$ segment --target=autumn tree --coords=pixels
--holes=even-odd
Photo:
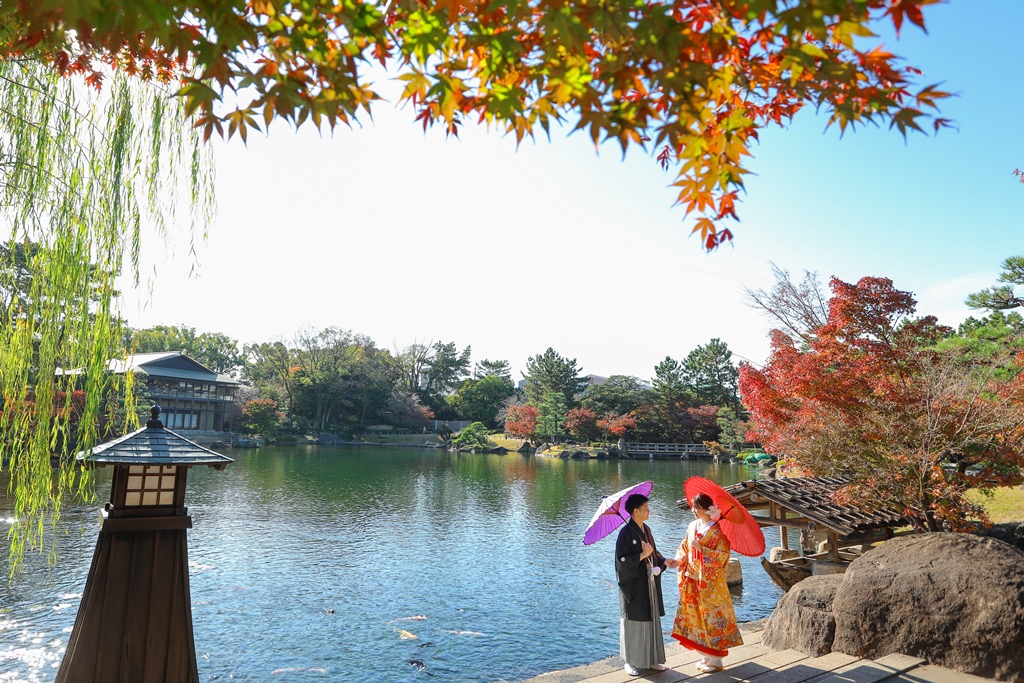
[[[575,407],[577,395],[583,391],[586,386],[586,378],[582,376],[576,360],[561,356],[550,346],[545,352],[528,358],[523,376],[526,381],[525,391],[530,403],[538,406],[550,392],[557,392],[562,395],[564,403],[567,407]]]
[[[242,409],[242,425],[245,432],[262,436],[269,442],[275,439],[279,431],[280,423],[284,416],[278,409],[277,403],[273,400],[268,398],[249,400]]]
[[[572,408],[567,412],[564,424],[567,431],[576,439],[585,442],[591,441],[599,435],[600,431],[597,426],[598,414],[592,409],[585,407]]]
[[[538,408],[530,405],[511,405],[508,409],[505,424],[505,430],[511,437],[520,439],[531,440],[537,435]]]
[[[910,293],[896,290],[889,279],[868,277],[852,284],[832,278],[828,320],[802,349],[793,337],[777,330],[772,333],[772,354],[762,370],[745,363],[741,368],[740,387],[755,426],[748,437],[761,443],[769,453],[792,458],[813,474],[851,476],[851,485],[841,493],[841,499],[899,511],[919,530],[962,529],[969,518],[985,518],[984,511],[964,496],[968,488],[989,489],[1003,476],[1016,476],[1024,458],[1024,380],[1018,372],[1009,381],[998,378],[989,366],[966,362],[959,354],[943,353],[934,347],[948,332],[931,317],[913,318],[916,303]],[[1024,358],[1009,361],[1020,365]]]
[[[113,0],[69,0],[60,4],[19,2],[0,5],[1,60],[31,50],[63,72],[76,69],[98,82],[93,62],[115,64],[128,74],[193,65],[182,77],[181,98],[205,134],[246,137],[250,130],[265,130],[274,119],[334,128],[338,123],[351,126],[382,97],[372,78],[379,69],[405,86],[394,102],[409,107],[425,129],[437,123],[449,134],[467,122],[483,122],[513,136],[517,142],[560,125],[583,131],[597,144],[609,139],[622,148],[651,149],[659,165],[676,167],[677,204],[697,216],[694,229],[709,250],[733,237],[722,221],[734,219],[752,145],[767,126],[785,124],[807,103],[820,110],[842,131],[867,123],[887,123],[901,133],[948,124],[932,112],[946,93],[914,83],[920,72],[874,41],[872,27],[884,20],[899,32],[907,21],[924,28],[923,8],[935,0],[765,0],[737,2],[686,0],[664,3],[593,4],[582,0],[500,4],[421,3],[407,0],[383,3],[309,1],[300,6],[270,2],[225,3],[211,0],[175,5],[149,0],[133,4],[130,12]]]
[[[435,415],[429,407],[424,405],[417,394],[409,391],[403,385],[396,385],[393,389],[385,406],[381,411],[381,416],[396,426],[417,429],[427,426],[430,421],[434,419]]]
[[[597,420],[596,425],[599,430],[604,434],[606,442],[611,435],[617,438],[620,451],[624,451],[625,447],[625,436],[629,430],[636,426],[637,422],[636,418],[630,414],[609,414]]]
[[[816,272],[805,270],[802,278],[799,282],[795,282],[789,272],[770,262],[774,282],[770,290],[754,289],[744,286],[745,298],[747,305],[765,314],[787,334],[804,343],[810,343],[815,331],[827,323],[829,293]]]
[[[700,443],[719,440],[721,430],[718,421],[720,406],[707,404],[690,408],[687,411],[691,421],[689,426],[692,430],[688,437],[689,443]]]

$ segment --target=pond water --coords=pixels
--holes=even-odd
[[[188,535],[193,622],[201,681],[514,681],[618,654],[618,608],[612,555],[615,537],[584,547],[581,536],[603,495],[644,480],[653,480],[650,524],[663,554],[673,555],[691,516],[675,507],[686,477],[699,474],[727,484],[756,476],[748,467],[696,461],[567,460],[519,455],[454,454],[430,449],[366,447],[302,447],[228,452],[237,461],[221,472],[202,467],[190,471],[186,499],[194,524]],[[69,637],[96,542],[99,503],[67,505],[60,524],[57,564],[49,568],[45,556],[33,554],[12,584],[0,584],[0,682],[52,682]],[[742,558],[745,582],[732,596],[740,622],[767,617],[782,593],[765,575],[757,558]],[[667,635],[674,609],[674,572],[665,584]],[[101,501],[109,494],[109,472],[100,469],[95,484]],[[0,533],[11,525],[9,502],[0,508]],[[779,544],[777,529],[766,532],[767,547]],[[7,550],[0,551],[0,572],[7,576]]]

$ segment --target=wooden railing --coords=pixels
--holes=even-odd
[[[626,443],[626,452],[631,457],[639,457],[660,458],[673,457],[682,459],[699,458],[711,459],[712,455],[706,446],[702,444],[658,443]]]

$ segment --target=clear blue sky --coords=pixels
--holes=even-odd
[[[967,294],[994,283],[1004,257],[1024,253],[1024,187],[1011,174],[1024,164],[1024,134],[1016,127],[1024,104],[1019,63],[1019,27],[1024,25],[1024,3],[1019,0],[955,0],[926,10],[929,35],[909,26],[897,42],[888,32],[885,45],[925,72],[920,84],[939,83],[959,96],[944,103],[942,113],[958,124],[935,137],[911,136],[905,144],[897,132],[870,128],[839,136],[838,129],[824,131],[825,119],[806,110],[788,128],[768,130],[755,150],[734,244],[707,255],[672,202],[671,180],[650,157],[632,152],[624,162],[616,146],[602,146],[599,156],[581,134],[524,144],[517,152],[513,139],[469,126],[458,141],[414,125],[411,113],[380,105],[363,128],[320,137],[315,130],[272,129],[270,137],[216,144],[219,213],[207,244],[198,248],[199,276],[191,276],[184,246],[172,261],[158,260],[152,300],[143,308],[129,295],[124,312],[133,326],[182,323],[228,334],[244,342],[291,338],[301,326],[338,326],[366,334],[386,348],[439,339],[473,346],[473,358],[508,359],[518,375],[528,357],[551,346],[594,374],[652,375],[654,365],[667,355],[677,358],[718,336],[739,356],[759,362],[766,358],[768,321],[742,303],[741,287],[770,287],[770,260],[798,275],[805,269],[851,281],[866,275],[891,277],[898,288],[915,292],[920,310],[954,326],[971,313],[961,303]]]

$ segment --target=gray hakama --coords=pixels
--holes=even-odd
[[[660,573],[665,567],[665,558],[655,549],[650,562],[639,559],[641,541],[645,540],[654,546],[654,539],[646,525],[641,529],[634,522],[628,521],[620,533],[616,546],[616,570],[619,588],[620,608],[620,657],[627,663],[639,669],[648,669],[655,664],[664,664],[666,660],[664,640],[660,618],[664,613],[660,582]],[[659,570],[659,576],[653,576],[650,570],[656,566]]]
[[[640,669],[648,669],[655,664],[664,664],[666,660],[665,643],[660,621],[634,621],[623,618],[620,621],[620,657],[625,661]]]

